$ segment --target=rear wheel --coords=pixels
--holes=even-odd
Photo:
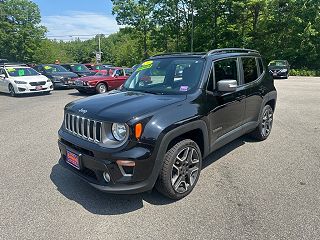
[[[9,92],[12,97],[15,97],[16,95],[14,88],[10,83],[9,88]]]
[[[263,108],[262,115],[260,118],[258,127],[251,133],[252,136],[258,140],[262,141],[266,139],[267,139],[271,132],[273,123],[273,110],[271,106],[269,105],[267,105]]]
[[[106,85],[106,84],[103,83],[99,83],[96,87],[96,89],[97,93],[102,94],[102,93],[106,93],[108,89]]]
[[[202,161],[201,152],[197,144],[193,140],[187,139],[178,143],[168,150],[165,156],[163,166],[160,173],[156,184],[156,188],[159,192],[168,197],[172,199],[177,200],[182,198],[188,195],[193,189],[197,182],[199,178],[202,165]]]

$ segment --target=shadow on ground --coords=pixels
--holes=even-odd
[[[84,207],[85,209],[94,214],[103,215],[117,215],[132,212],[143,208],[143,201],[153,205],[165,205],[173,203],[175,201],[165,198],[154,189],[150,192],[131,195],[117,195],[104,193],[97,190],[92,187],[81,179],[58,164],[52,168],[52,171],[50,177],[52,181],[56,186],[59,192],[69,199],[76,202]],[[211,154],[203,161],[203,170],[229,153],[248,142],[253,141],[247,137],[241,137]]]

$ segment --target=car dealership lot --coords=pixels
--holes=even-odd
[[[66,103],[86,96],[78,94],[76,90],[67,90],[55,91],[49,96],[32,96],[13,98],[5,94],[0,94],[0,144],[0,162],[1,166],[0,183],[0,239],[122,239],[127,238],[156,239],[316,239],[320,234],[320,143],[320,78],[289,77],[289,80],[275,80],[278,93],[278,99],[273,130],[269,139],[264,142],[253,142],[249,137],[244,137],[229,144],[207,158],[198,183],[192,194],[177,202],[169,201],[156,192],[127,196],[120,196],[101,193],[88,185],[76,176],[61,167],[57,163],[60,157],[57,145],[57,133],[63,118],[63,108]]]

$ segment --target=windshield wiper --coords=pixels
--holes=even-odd
[[[140,91],[140,92],[152,94],[157,95],[164,95],[164,93],[162,92],[156,92],[148,90],[142,90],[144,91]]]

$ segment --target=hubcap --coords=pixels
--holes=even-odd
[[[12,97],[13,95],[14,97],[15,93],[14,89],[12,85],[10,85],[9,90]]]
[[[183,193],[189,190],[194,184],[197,178],[199,173],[200,163],[200,158],[198,153],[195,148],[191,147],[187,147],[182,150],[179,153],[176,157],[175,161],[172,168],[171,178],[171,182],[172,186],[176,192],[181,193]]]
[[[272,109],[268,109],[264,112],[262,122],[262,134],[265,138],[266,137],[270,134],[272,126],[273,120],[273,113]]]
[[[104,85],[100,85],[99,88],[99,92],[101,93],[105,93],[106,91],[106,86]]]

